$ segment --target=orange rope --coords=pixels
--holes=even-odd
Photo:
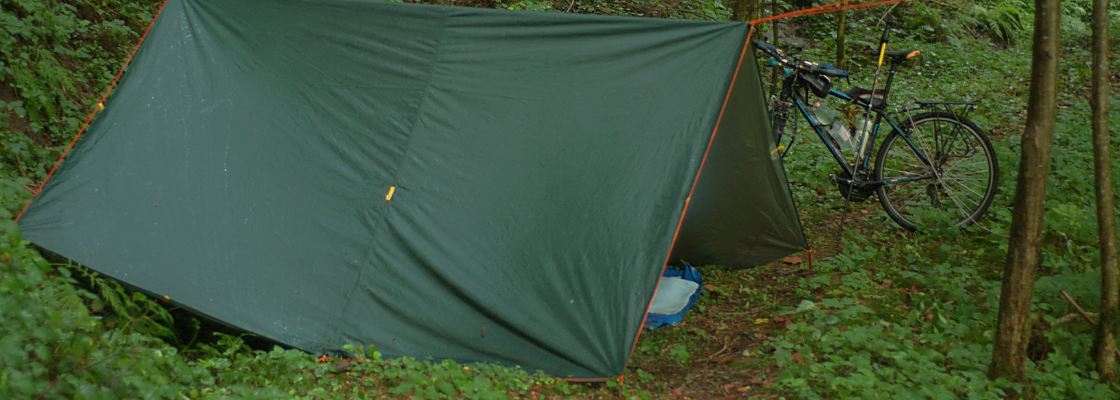
[[[315,360],[320,364],[329,362],[333,360],[360,363],[371,363],[379,360],[368,360],[356,359],[341,357],[333,358],[327,355],[323,355]],[[387,365],[392,364],[392,362],[385,360],[380,360]],[[469,367],[463,367],[469,370]]]
[[[778,15],[749,21],[752,25],[773,20],[801,16],[813,15],[869,7],[906,1],[909,0],[887,0],[869,3],[849,5],[844,6],[843,4],[848,3],[855,0],[844,0],[806,9],[793,11]]]
[[[844,4],[855,0],[842,0],[837,2],[826,4],[819,6],[806,9],[792,11],[781,14],[749,21],[752,24],[765,22],[774,20],[806,15],[812,15],[825,12],[834,11],[840,11],[832,9]]]
[[[95,115],[104,107],[103,105],[109,94],[112,91],[144,40],[166,5],[167,1],[165,0],[140,39],[123,64],[113,81],[103,94],[97,104],[88,116],[84,124],[61,155],[49,172],[47,176],[33,193],[33,198],[28,201],[14,220],[18,222],[34,200],[40,194],[42,190],[57,170],[60,164],[72,149],[78,140],[85,131],[92,121]]]

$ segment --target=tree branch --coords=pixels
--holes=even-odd
[[[1095,326],[1096,324],[1089,314],[1084,311],[1064,289],[1060,290],[1060,292],[1065,298],[1075,309],[1082,317],[1092,325]],[[1116,349],[1116,353],[1119,358],[1120,356],[1120,349]]]
[[[1091,324],[1095,326],[1095,323],[1091,316],[1083,310],[1067,292],[1064,289],[1059,291],[1063,296],[1075,309],[1083,318]]]

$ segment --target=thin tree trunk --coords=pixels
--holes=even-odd
[[[1109,95],[1108,0],[1094,0],[1092,22],[1092,80],[1090,98],[1093,138],[1097,207],[1100,243],[1101,275],[1101,292],[1100,317],[1094,342],[1094,355],[1100,380],[1104,382],[1120,383],[1115,366],[1116,362],[1116,338],[1120,321],[1120,271],[1118,267],[1118,253],[1110,153],[1109,120]]]
[[[731,18],[732,21],[743,22],[751,20],[753,15],[756,13],[756,9],[758,5],[758,0],[735,0],[732,17]]]
[[[991,366],[988,374],[991,379],[1003,378],[1023,384],[1026,393],[1031,393],[1025,368],[1026,352],[1030,337],[1030,314],[1037,269],[1040,263],[1040,238],[1043,222],[1045,191],[1047,183],[1056,111],[1058,42],[1060,9],[1058,0],[1036,0],[1033,41],[1031,82],[1026,124],[1022,139],[1022,150],[1015,193],[1009,243],[1001,289],[1000,305]],[[1025,393],[1012,393],[1010,398],[1017,398]]]
[[[847,10],[838,12],[835,43],[836,51],[836,56],[835,63],[837,68],[846,69],[846,48],[845,41],[847,22]]]
[[[781,77],[780,72],[780,68],[771,68],[770,87],[776,89]],[[778,46],[778,19],[776,19],[771,21],[771,44]],[[777,1],[773,1],[771,4],[771,16],[778,15],[779,10]],[[776,90],[771,90],[771,93],[776,93]]]

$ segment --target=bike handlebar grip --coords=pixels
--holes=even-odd
[[[848,72],[825,64],[821,64],[818,73],[829,76],[833,77],[848,78]]]
[[[771,66],[785,66],[789,64],[785,57],[777,48],[770,44],[759,40],[752,40],[753,45],[771,57],[768,63]]]
[[[758,40],[752,40],[752,43],[758,48],[767,51],[772,51],[775,47],[765,42]]]

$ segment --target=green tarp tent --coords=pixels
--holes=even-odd
[[[338,353],[347,344],[375,345],[385,355],[518,365],[562,377],[597,379],[621,374],[664,265],[681,261],[746,266],[766,262],[804,248],[805,242],[769,129],[753,52],[744,50],[748,24],[515,12],[353,0],[169,0],[105,108],[20,221],[26,239],[95,270],[221,322],[317,354]]]

